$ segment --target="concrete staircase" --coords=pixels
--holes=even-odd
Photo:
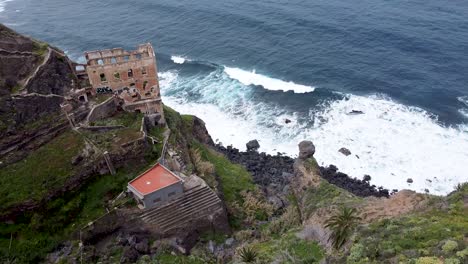
[[[164,205],[155,208],[149,209],[141,214],[140,218],[147,223],[152,225],[162,233],[168,233],[169,231],[189,225],[193,221],[207,216],[216,211],[216,209],[222,208],[222,203],[218,196],[207,186],[198,186],[184,192],[184,195]]]

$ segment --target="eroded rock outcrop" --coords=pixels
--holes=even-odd
[[[28,149],[35,148],[49,141],[56,136],[56,133],[61,133],[60,129],[48,134],[45,129],[50,129],[50,124],[62,124],[65,119],[61,110],[60,104],[64,101],[64,97],[77,86],[71,61],[61,51],[46,44],[19,34],[0,24],[0,73],[0,158],[7,164],[9,160],[16,161],[24,156],[14,159],[3,157],[9,153],[11,148],[18,149],[26,147]],[[13,146],[11,142],[20,142],[21,146]]]

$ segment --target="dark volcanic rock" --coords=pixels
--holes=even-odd
[[[309,158],[313,156],[315,152],[315,147],[312,141],[303,141],[299,143],[299,158],[301,159],[305,159]]]
[[[216,145],[217,150],[225,155],[231,161],[243,165],[252,175],[255,183],[260,185],[271,193],[271,191],[277,191],[277,194],[286,194],[288,191],[288,186],[294,173],[294,159],[287,156],[279,155],[274,156],[264,153],[260,153],[253,151],[242,152],[231,146],[225,147],[220,144]],[[368,196],[385,197],[389,197],[389,190],[382,188],[377,189],[374,185],[369,184],[371,177],[367,174],[363,180],[352,178],[346,174],[339,172],[337,166],[331,165],[328,167],[320,167],[321,176],[332,184],[336,185],[341,188],[345,189],[358,196],[364,197]],[[308,151],[306,156],[313,153],[310,143],[306,143]]]
[[[143,240],[135,245],[135,248],[139,253],[144,254],[149,253],[149,247],[148,240],[144,239],[146,240]]]
[[[382,197],[389,197],[389,191],[382,187],[376,188],[376,185],[370,185],[369,182],[371,178],[369,175],[365,175],[362,181],[356,178],[352,178],[346,174],[338,171],[338,167],[331,165],[328,167],[320,167],[320,171],[324,179],[331,183],[352,193],[358,196],[365,197],[369,196]]]
[[[260,147],[260,145],[257,140],[253,140],[249,141],[246,145],[247,149],[247,151],[257,151]]]
[[[231,161],[242,165],[251,173],[256,184],[258,184],[266,188],[272,184],[276,184],[276,188],[281,191],[285,185],[288,185],[294,171],[293,167],[294,161],[292,158],[281,155],[277,155],[273,156],[265,153],[259,153],[256,151],[250,151],[242,152],[237,149],[230,146],[225,147],[220,144],[216,145],[217,150],[225,155]]]
[[[364,175],[363,181],[365,182],[369,182],[371,180],[371,176],[369,175]]]
[[[347,114],[351,115],[355,115],[364,114],[364,112],[359,110],[353,110]]]
[[[82,154],[81,153],[79,154],[78,155],[73,157],[71,161],[72,165],[78,165],[84,158]]]
[[[123,252],[122,257],[120,262],[123,263],[134,263],[138,260],[139,256],[139,254],[137,250],[135,248],[131,247],[126,247]]]
[[[287,124],[291,123],[291,120],[286,118],[286,119],[283,121]]]
[[[413,183],[413,179],[412,178],[408,178],[407,181],[407,183]]]
[[[344,148],[340,148],[338,151],[343,154],[343,155],[348,156],[352,154],[350,150],[346,148],[342,147]]]

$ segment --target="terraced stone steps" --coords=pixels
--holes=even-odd
[[[168,204],[145,211],[139,216],[142,220],[156,227],[163,233],[175,228],[182,227],[188,224],[192,221],[207,216],[215,210],[222,207],[221,201],[215,193],[208,186],[199,186],[185,192],[183,196],[176,199]]]

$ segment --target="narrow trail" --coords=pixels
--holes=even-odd
[[[39,70],[49,61],[50,57],[50,55],[52,51],[50,47],[47,48],[47,53],[43,61],[35,70],[26,80],[24,83],[23,87],[17,92],[20,93],[25,94],[28,92],[25,90],[29,83],[31,79],[36,76]]]

